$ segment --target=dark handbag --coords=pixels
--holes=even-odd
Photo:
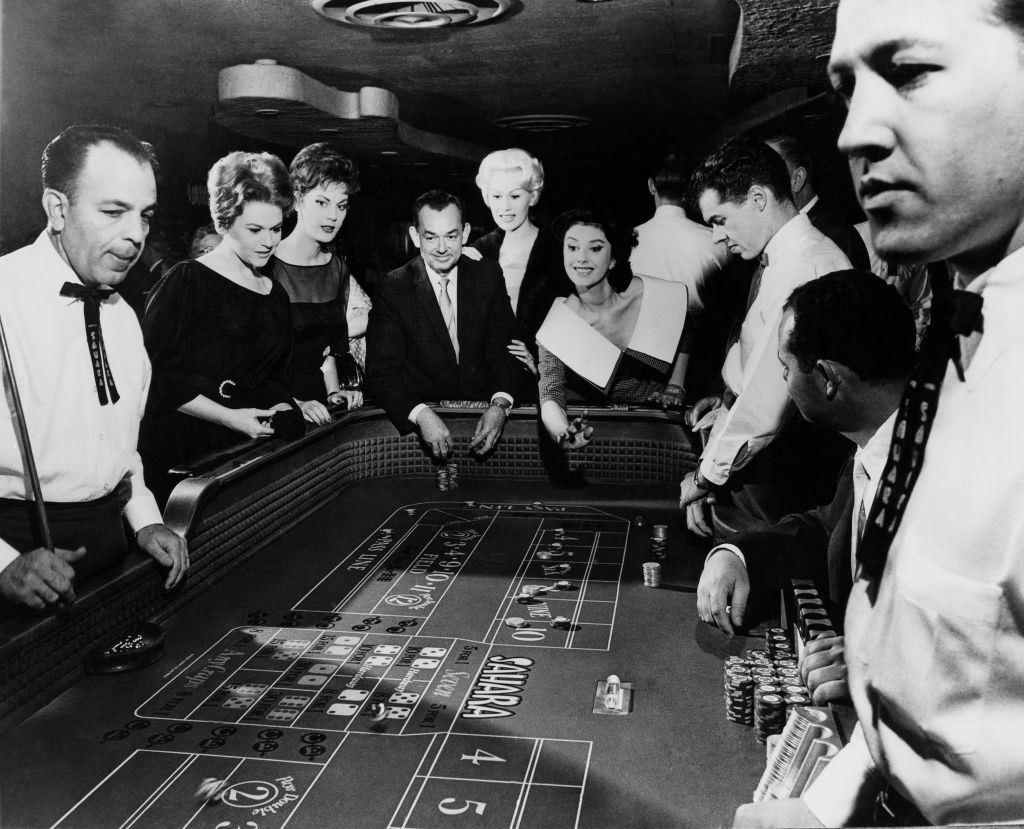
[[[363,371],[350,352],[340,354],[335,354],[336,367],[341,390],[361,390],[363,383]]]

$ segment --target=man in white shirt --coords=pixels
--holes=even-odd
[[[429,191],[416,200],[410,236],[421,255],[382,279],[369,316],[367,339],[367,395],[383,408],[401,433],[416,429],[435,458],[446,458],[453,446],[449,428],[427,402],[446,400],[491,401],[478,423],[469,448],[482,454],[491,451],[498,442],[513,401],[511,392],[519,381],[519,363],[506,349],[514,334],[514,319],[500,266],[493,260],[475,261],[461,254],[470,232],[461,199],[442,191]]]
[[[740,808],[737,826],[859,825],[888,816],[896,823],[1018,823],[1024,820],[1024,538],[1024,445],[1020,425],[1024,420],[1024,98],[1024,5],[994,0],[841,0],[829,70],[834,87],[849,105],[838,147],[847,155],[876,250],[888,262],[945,262],[969,296],[955,298],[961,307],[981,297],[981,313],[962,328],[937,311],[948,286],[933,281],[935,305],[928,340],[956,331],[957,353],[940,376],[927,441],[910,448],[918,430],[896,430],[890,460],[917,459],[917,478],[908,498],[901,473],[887,499],[883,484],[867,527],[875,531],[875,511],[892,504],[906,505],[893,527],[886,555],[854,584],[845,620],[849,685],[860,723],[853,737],[802,798]]]
[[[777,365],[779,324],[785,300],[795,287],[826,273],[850,268],[849,259],[798,211],[792,199],[786,167],[781,158],[763,142],[742,136],[728,140],[695,170],[692,187],[703,218],[711,227],[714,239],[745,260],[762,260],[751,287],[749,304],[739,335],[728,351],[722,371],[725,394],[701,399],[691,411],[693,425],[714,420],[697,472],[689,474],[681,482],[680,507],[686,510],[689,528],[701,535],[713,534],[705,512],[705,496],[716,489],[715,530],[719,535],[773,523],[785,515],[831,499],[838,473],[851,447],[843,438],[799,419]]]
[[[0,308],[55,548],[46,550],[31,499],[33,495],[11,401],[0,409],[0,596],[6,603],[40,609],[74,600],[74,580],[119,562],[128,550],[121,513],[135,531],[138,546],[170,570],[164,585],[169,589],[179,582],[188,564],[185,540],[164,526],[152,493],[146,488],[136,444],[151,372],[135,313],[114,291],[141,253],[156,201],[153,148],[117,127],[69,127],[49,144],[43,155],[43,205],[49,224],[36,242],[0,259]]]
[[[722,293],[717,284],[724,277],[731,258],[724,246],[714,243],[710,229],[686,216],[683,205],[688,185],[688,176],[679,158],[673,153],[664,158],[653,176],[647,180],[647,187],[656,204],[653,217],[636,228],[637,242],[630,255],[630,265],[634,274],[651,276],[686,285],[688,292],[687,323],[681,350],[687,360],[683,373],[684,382],[694,391],[687,377],[697,380],[698,394],[705,393],[700,375],[718,372],[719,366],[709,366],[716,332],[702,323],[711,321],[721,309],[706,306],[716,304],[714,297]],[[682,400],[683,388],[673,390]],[[724,347],[724,339],[718,341],[718,348]]]
[[[897,410],[915,361],[913,318],[895,290],[866,270],[830,273],[797,288],[787,300],[781,325],[778,360],[791,395],[803,418],[843,434],[859,448],[841,473],[833,502],[785,518],[763,532],[734,535],[709,553],[697,590],[699,615],[731,636],[757,609],[778,610],[778,591],[795,578],[812,578],[825,588],[833,624],[841,631],[842,614],[853,582],[856,544],[885,462]],[[847,698],[847,688],[842,635],[834,635],[808,643],[800,667],[816,704]]]

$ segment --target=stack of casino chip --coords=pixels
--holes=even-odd
[[[458,488],[458,464],[454,461],[449,461],[438,466],[436,473],[436,478],[437,488],[441,491],[449,491]]]
[[[652,527],[650,546],[650,550],[653,557],[658,560],[662,560],[666,557],[667,551],[667,533],[668,527],[664,524],[657,524]]]
[[[724,680],[725,692],[726,714],[728,720],[735,723],[746,725],[753,725],[753,707],[755,682],[752,675],[750,666],[741,657],[733,656],[726,659]]]
[[[643,571],[644,585],[647,587],[660,587],[661,583],[661,564],[658,562],[646,562],[642,564]]]
[[[766,743],[769,735],[781,733],[785,725],[787,711],[782,689],[777,683],[763,682],[756,687],[754,694],[754,726],[755,734],[759,742]]]
[[[766,648],[749,651],[745,658],[736,656],[727,658],[725,665],[725,695],[727,719],[736,723],[752,726],[759,741],[765,743],[770,735],[781,733],[789,714],[796,705],[810,705],[810,695],[800,680],[797,660],[783,629],[773,628],[766,631]]]

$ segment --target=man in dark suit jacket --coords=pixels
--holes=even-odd
[[[436,189],[420,196],[415,203],[415,222],[409,233],[421,255],[382,279],[369,318],[367,337],[367,394],[384,409],[401,433],[417,430],[435,457],[446,458],[453,442],[447,426],[426,402],[447,399],[491,401],[478,424],[469,448],[482,453],[492,450],[499,439],[513,399],[520,368],[506,347],[513,335],[514,321],[500,266],[496,262],[471,260],[461,253],[470,231],[460,199]]]
[[[833,623],[840,623],[853,580],[855,523],[859,531],[867,514],[887,456],[897,409],[914,364],[915,330],[912,315],[895,290],[869,272],[849,270],[829,274],[798,287],[788,299],[780,326],[779,358],[791,397],[805,419],[845,435],[859,447],[842,471],[832,503],[785,517],[764,532],[736,534],[710,552],[698,586],[698,611],[701,617],[731,635],[734,627],[742,624],[752,597],[773,597],[792,577],[811,578],[827,586]],[[841,635],[810,642],[800,667],[817,704],[846,695],[846,674]]]
[[[812,179],[813,162],[803,145],[790,135],[779,135],[765,140],[783,159],[789,172],[793,198],[798,210],[805,213],[815,228],[833,241],[847,256],[854,268],[871,271],[869,254],[862,238],[852,223],[843,218],[837,211],[821,199],[816,192]]]

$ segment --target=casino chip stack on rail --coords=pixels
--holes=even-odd
[[[771,627],[766,633],[766,648],[749,651],[746,658],[735,656],[726,659],[724,671],[725,698],[727,719],[733,722],[754,727],[756,738],[764,744],[770,735],[782,733],[787,717],[796,705],[810,705],[810,694],[801,682],[796,658],[784,629]]]
[[[438,490],[445,492],[453,490],[458,488],[458,464],[454,461],[447,461],[438,465],[436,472],[436,485]]]

